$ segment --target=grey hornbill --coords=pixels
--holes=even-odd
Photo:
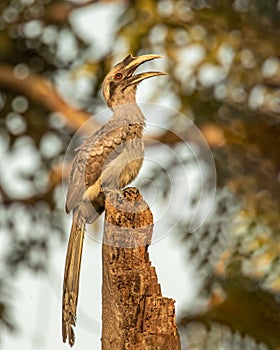
[[[160,72],[146,72],[134,74],[135,70],[143,63],[163,56],[150,54],[137,57],[129,55],[121,62],[114,66],[104,80],[102,87],[103,94],[108,106],[113,110],[113,115],[110,120],[101,127],[79,147],[75,156],[70,176],[66,204],[66,213],[73,211],[73,220],[68,245],[65,264],[62,309],[62,333],[64,342],[68,341],[71,347],[74,343],[74,328],[76,321],[76,315],[79,286],[79,280],[85,225],[94,221],[104,210],[105,196],[107,189],[121,189],[131,182],[137,175],[141,167],[143,160],[144,150],[142,137],[145,124],[145,117],[136,103],[136,91],[138,83],[148,78],[165,74]]]

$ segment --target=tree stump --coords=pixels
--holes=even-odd
[[[105,212],[105,222],[102,251],[103,269],[102,300],[102,350],[122,350],[126,349],[141,350],[181,350],[179,337],[175,321],[175,315],[174,300],[162,297],[155,270],[151,265],[147,248],[151,241],[153,225],[153,216],[137,188],[129,188],[122,191],[109,193],[106,199]]]

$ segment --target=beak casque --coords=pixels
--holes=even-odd
[[[160,55],[150,54],[146,54],[148,55],[137,56],[139,57],[134,57],[131,55],[127,56],[123,61],[123,62],[125,69],[129,75],[127,81],[128,84],[130,85],[138,83],[143,80],[151,77],[163,75],[166,75],[166,73],[154,71],[140,73],[135,75],[132,75],[137,68],[142,64],[149,61],[160,58],[164,57]]]

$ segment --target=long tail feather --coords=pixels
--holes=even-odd
[[[85,219],[79,214],[79,210],[74,211],[72,226],[68,244],[65,264],[62,307],[62,330],[63,342],[68,341],[71,347],[74,345],[75,337],[74,332],[74,328],[76,324],[76,315],[78,298],[81,261],[85,228]]]

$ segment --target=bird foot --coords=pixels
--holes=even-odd
[[[102,187],[102,191],[105,195],[106,196],[110,194],[114,194],[119,196],[122,197],[123,197],[123,194],[121,189],[115,187],[111,187],[105,186],[106,187]]]

